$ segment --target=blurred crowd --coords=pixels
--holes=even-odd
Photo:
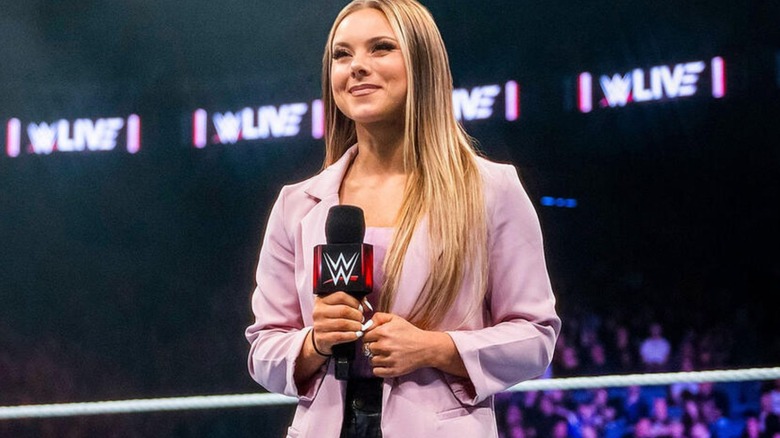
[[[656,386],[631,386],[623,388],[605,388],[564,391],[558,390],[503,393],[497,397],[499,431],[502,438],[597,438],[776,438],[780,437],[780,380],[769,382],[706,382]]]
[[[504,438],[590,438],[595,437],[618,438],[780,438],[780,380],[763,382],[689,382],[658,386],[635,386],[563,391],[504,392],[497,397],[500,435]],[[676,324],[672,334],[667,333],[664,320],[649,313],[638,313],[629,318],[620,318],[620,311],[607,318],[583,311],[567,316],[553,362],[544,378],[725,369],[750,365],[735,346],[741,341],[736,330],[738,315],[729,321],[733,330],[714,324],[694,328],[685,324]]]

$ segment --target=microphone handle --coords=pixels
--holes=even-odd
[[[356,341],[334,345],[332,349],[333,354],[333,358],[335,361],[335,372],[337,380],[349,380],[351,367],[355,353]]]

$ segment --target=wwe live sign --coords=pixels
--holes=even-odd
[[[258,107],[247,107],[234,112],[215,112],[210,114],[204,109],[196,109],[192,115],[192,145],[197,148],[203,148],[210,144],[234,144],[240,141],[264,140],[299,136],[305,119],[311,123],[311,136],[316,139],[323,139],[325,127],[323,103],[319,99],[310,103],[300,102],[277,105],[266,105]],[[453,104],[457,120],[470,121],[488,119],[494,116],[497,108],[503,107],[503,112],[507,121],[516,121],[519,117],[520,87],[515,81],[509,81],[502,86],[494,84],[474,87],[470,89],[453,89]],[[503,102],[499,99],[503,91]]]
[[[22,122],[17,118],[12,118],[7,121],[6,128],[6,152],[9,157],[16,157],[23,152],[40,155],[47,155],[57,152],[69,153],[74,152],[107,151],[114,150],[118,144],[124,140],[124,145],[129,153],[133,154],[139,151],[141,146],[141,121],[138,115],[133,114],[125,118],[118,117],[100,118],[94,119],[84,118],[73,120],[60,119],[52,123],[43,122],[26,124],[26,128],[22,130]]]
[[[696,95],[709,82],[709,90],[713,98],[722,98],[726,91],[725,61],[720,56],[710,59],[709,64],[703,61],[698,61],[675,64],[671,66],[661,65],[645,69],[637,68],[623,74],[600,75],[596,85],[591,72],[583,72],[578,77],[578,107],[580,112],[588,113],[593,110],[594,102],[603,108],[623,107],[629,104],[677,99]]]

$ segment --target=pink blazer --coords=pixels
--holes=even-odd
[[[462,293],[440,328],[452,337],[469,373],[469,379],[459,378],[431,368],[420,369],[408,375],[383,381],[383,438],[438,437],[498,437],[492,396],[522,381],[540,376],[550,364],[560,325],[545,263],[541,231],[537,216],[513,166],[478,159],[484,182],[489,234],[489,290],[480,312],[473,312],[464,325],[456,327],[466,315],[468,293]],[[300,392],[292,379],[295,362],[312,322],[313,296],[312,278],[313,246],[325,243],[325,223],[329,208],[339,203],[338,191],[347,167],[357,150],[353,146],[340,160],[310,179],[283,188],[270,214],[260,253],[252,304],[256,321],[245,330],[250,346],[248,367],[251,377],[269,391],[297,397],[299,402],[287,437],[339,437],[346,383],[335,379],[332,361],[328,361],[305,393]],[[427,224],[418,225],[407,252],[393,313],[403,316],[408,315],[429,274]]]

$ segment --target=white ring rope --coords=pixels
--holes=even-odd
[[[298,398],[268,393],[256,394],[220,395],[94,402],[12,406],[0,407],[0,420],[31,418],[41,418],[147,412],[248,407],[295,404]],[[688,382],[718,382],[774,380],[780,378],[780,367],[733,370],[721,370],[689,372],[635,374],[529,380],[511,387],[508,391],[570,390],[574,389],[658,385]]]
[[[532,380],[523,382],[509,389],[509,391],[563,390],[590,388],[623,387],[639,385],[644,386],[649,386],[691,382],[722,382],[771,380],[780,378],[780,367],[773,368],[761,368],[734,370],[719,370],[690,372],[656,373],[596,376],[592,377],[580,377]]]

